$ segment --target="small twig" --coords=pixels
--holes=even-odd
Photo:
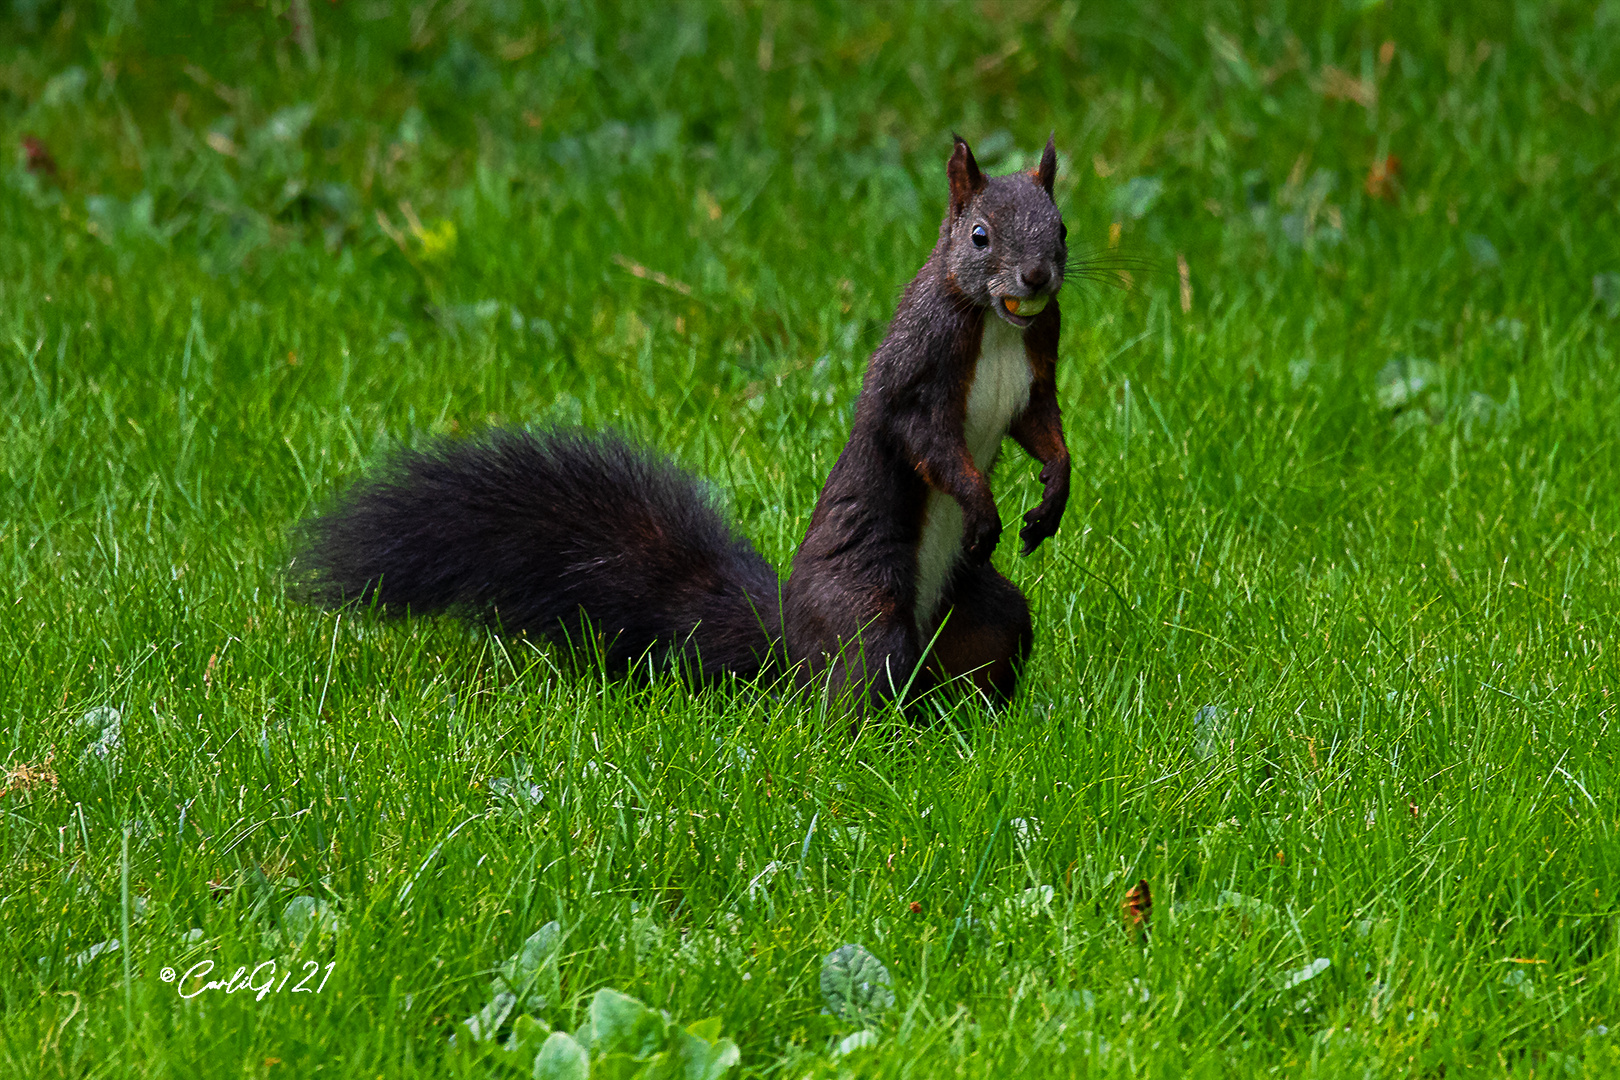
[[[212,92],[233,109],[239,108],[241,104],[241,96],[239,92],[225,85],[199,66],[187,62],[183,68],[185,74],[200,85]]]
[[[312,68],[318,67],[318,55],[309,0],[290,0],[287,16],[289,21],[292,40],[297,44],[304,56],[306,63]]]
[[[412,204],[409,200],[400,200],[398,204],[400,210],[412,232],[419,237],[425,232],[424,226],[417,215]]]
[[[407,250],[404,235],[391,222],[382,208],[377,208],[375,213],[378,224],[385,234],[396,243],[402,252]]]
[[[637,278],[648,280],[672,290],[688,298],[693,295],[692,287],[655,270],[650,269],[629,259],[621,254],[612,255],[613,262]]]

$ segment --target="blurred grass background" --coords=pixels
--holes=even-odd
[[[720,1013],[750,1074],[1117,1073],[1607,1073],[1617,985],[1613,716],[1620,301],[1620,4],[949,4],[87,3],[13,0],[0,25],[0,566],[0,709],[6,766],[1,1051],[17,1075],[441,1073],[449,1030],[480,1006],[488,972],[542,921],[560,917],[570,937],[557,1024],[598,986],[615,985],[689,1020]],[[623,425],[713,479],[750,536],[784,567],[847,430],[863,363],[936,233],[952,129],[996,172],[1025,165],[1052,131],[1062,152],[1058,196],[1076,249],[1138,265],[1126,287],[1068,285],[1060,387],[1077,481],[1062,533],[1031,560],[997,559],[1032,595],[1039,639],[1027,697],[993,722],[971,711],[897,749],[828,736],[806,710],[741,696],[601,685],[525,645],[443,623],[336,622],[282,598],[288,529],[394,444],[498,423]],[[187,954],[249,964],[266,957],[266,915],[301,894],[343,910],[343,934],[275,948],[339,963],[327,998],[180,1004],[155,971]],[[819,957],[858,939],[894,968],[901,1006],[855,1065],[826,1051],[849,1027],[819,1014]],[[121,837],[128,826],[137,919],[128,1015],[118,952],[84,953],[122,933]],[[1119,926],[1124,888],[1150,879],[1158,930],[1145,950]],[[996,480],[1004,518],[1034,503],[1034,470],[1009,452]],[[119,750],[95,754],[107,707],[120,711]]]

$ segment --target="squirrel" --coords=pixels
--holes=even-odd
[[[890,327],[868,362],[849,440],[827,477],[786,582],[713,506],[701,481],[654,451],[614,432],[504,430],[397,454],[382,472],[347,491],[329,511],[306,522],[293,566],[306,598],[329,607],[370,601],[386,613],[452,611],[555,640],[597,640],[609,670],[672,663],[706,681],[792,672],[797,683],[850,701],[859,714],[892,701],[904,705],[943,683],[961,680],[998,704],[1011,700],[1034,638],[1026,597],[989,563],[1004,528],[987,480],[1008,434],[1039,464],[1044,497],[1022,519],[1024,556],[1056,532],[1067,502],[1071,470],[1054,383],[1068,234],[1053,197],[1057,149],[1050,138],[1034,170],[987,178],[963,138],[953,135],[948,207],[930,256],[902,294]]]

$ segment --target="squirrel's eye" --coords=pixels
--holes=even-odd
[[[1060,241],[1066,242],[1067,234],[1067,229],[1066,224],[1060,223]]]
[[[979,248],[983,248],[987,246],[989,242],[987,231],[983,225],[975,225],[972,230],[971,234],[971,238],[974,245]]]

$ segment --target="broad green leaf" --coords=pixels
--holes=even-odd
[[[304,942],[313,934],[337,933],[341,931],[340,921],[335,907],[329,901],[306,895],[300,895],[291,899],[284,908],[281,917],[281,925],[289,944],[296,947]]]
[[[870,1048],[878,1045],[880,1039],[877,1033],[867,1029],[862,1029],[842,1039],[832,1053],[834,1058],[841,1058],[859,1050]]]
[[[521,1002],[526,1010],[538,1010],[555,1003],[560,991],[558,956],[562,938],[560,923],[553,921],[544,925],[527,939],[517,952],[502,964],[492,987],[492,992],[511,991]]]
[[[527,1055],[536,1054],[552,1032],[546,1023],[528,1014],[519,1015],[514,1023],[512,1033],[507,1044],[507,1049]]]
[[[477,1013],[462,1022],[468,1028],[473,1042],[486,1042],[493,1039],[517,1004],[515,995],[503,992],[498,994]]]
[[[678,1060],[679,1069],[669,1074],[682,1080],[720,1080],[740,1059],[739,1050],[733,1042],[723,1039],[715,1041],[706,1040],[687,1031],[679,1031],[676,1038],[676,1044],[672,1056]],[[718,1029],[718,1020],[713,1026]]]
[[[878,1016],[894,1003],[891,977],[886,967],[875,956],[858,944],[846,944],[827,956],[820,975],[820,987],[829,1008],[834,1014],[846,1019],[863,1019]]]
[[[715,1016],[693,1022],[684,1029],[691,1035],[709,1042],[714,1042],[720,1037],[722,1026],[721,1017]]]
[[[545,1041],[536,1056],[532,1074],[534,1080],[587,1080],[591,1072],[589,1057],[585,1049],[564,1032],[554,1032]]]
[[[640,1057],[652,1053],[664,1043],[667,1026],[665,1019],[638,1000],[605,987],[596,993],[590,1007],[593,1052],[606,1054],[618,1052]]]

